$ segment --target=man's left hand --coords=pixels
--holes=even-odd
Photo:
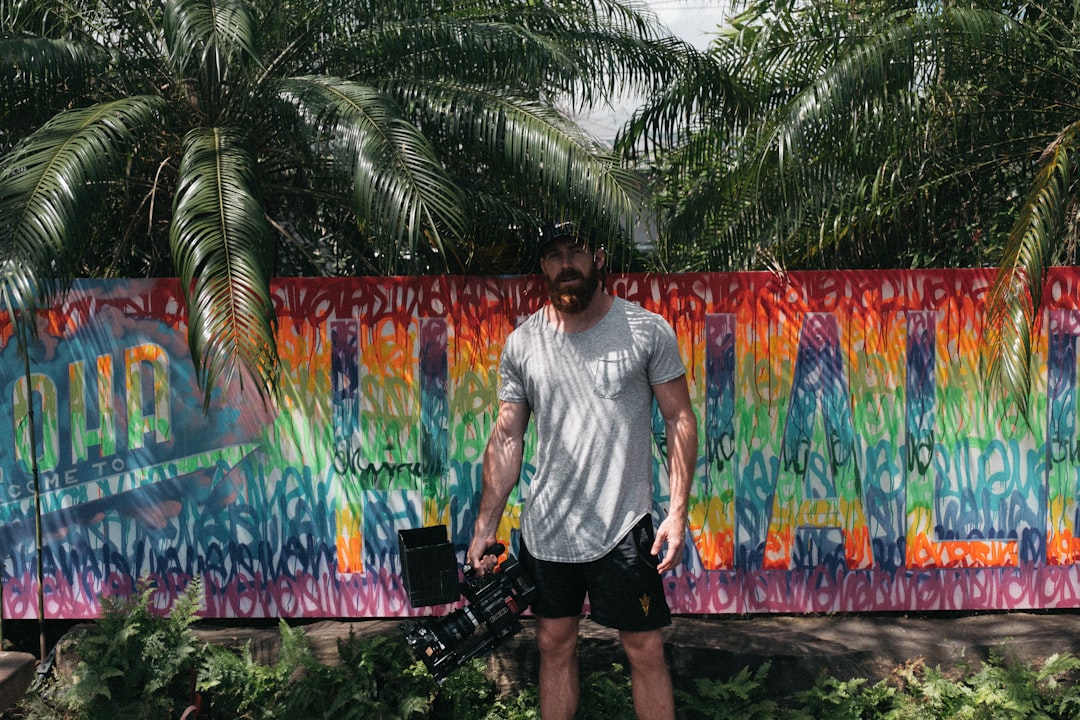
[[[656,533],[655,540],[651,550],[652,554],[659,557],[662,550],[666,550],[661,558],[657,569],[660,574],[673,569],[682,562],[682,558],[686,532],[686,519],[669,515],[661,523]]]

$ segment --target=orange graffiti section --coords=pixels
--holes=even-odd
[[[720,498],[711,497],[705,502],[699,502],[691,508],[689,520],[690,535],[705,568],[709,570],[727,570],[735,568],[735,551],[733,509],[730,503],[722,502]]]
[[[1047,542],[1047,564],[1060,566],[1080,563],[1080,538],[1075,537],[1071,530],[1066,530],[1048,533]]]
[[[935,542],[922,533],[915,533],[907,548],[906,561],[907,567],[912,569],[1014,567],[1019,564],[1019,555],[1016,541],[994,541],[976,540]]]
[[[340,572],[347,573],[363,572],[363,549],[362,516],[358,516],[349,505],[345,505],[336,513],[337,527],[336,547],[337,551],[337,566]]]

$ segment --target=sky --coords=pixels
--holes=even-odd
[[[645,5],[649,7],[673,33],[701,49],[705,48],[715,33],[716,27],[723,24],[726,16],[730,11],[730,0],[645,0]]]
[[[705,49],[715,34],[718,26],[725,24],[725,19],[730,13],[730,0],[643,0],[644,4],[656,14],[659,18],[673,33],[700,49]],[[632,99],[611,108],[598,108],[586,116],[578,118],[583,126],[604,141],[610,142],[618,129],[627,118],[636,104]]]

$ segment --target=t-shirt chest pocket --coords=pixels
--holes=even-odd
[[[610,356],[596,359],[590,362],[590,369],[594,379],[593,392],[599,397],[609,399],[618,398],[624,391],[632,376],[633,368],[630,358],[623,356]]]

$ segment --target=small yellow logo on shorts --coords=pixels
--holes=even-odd
[[[645,616],[649,616],[650,602],[650,598],[648,594],[643,594],[639,600]]]

